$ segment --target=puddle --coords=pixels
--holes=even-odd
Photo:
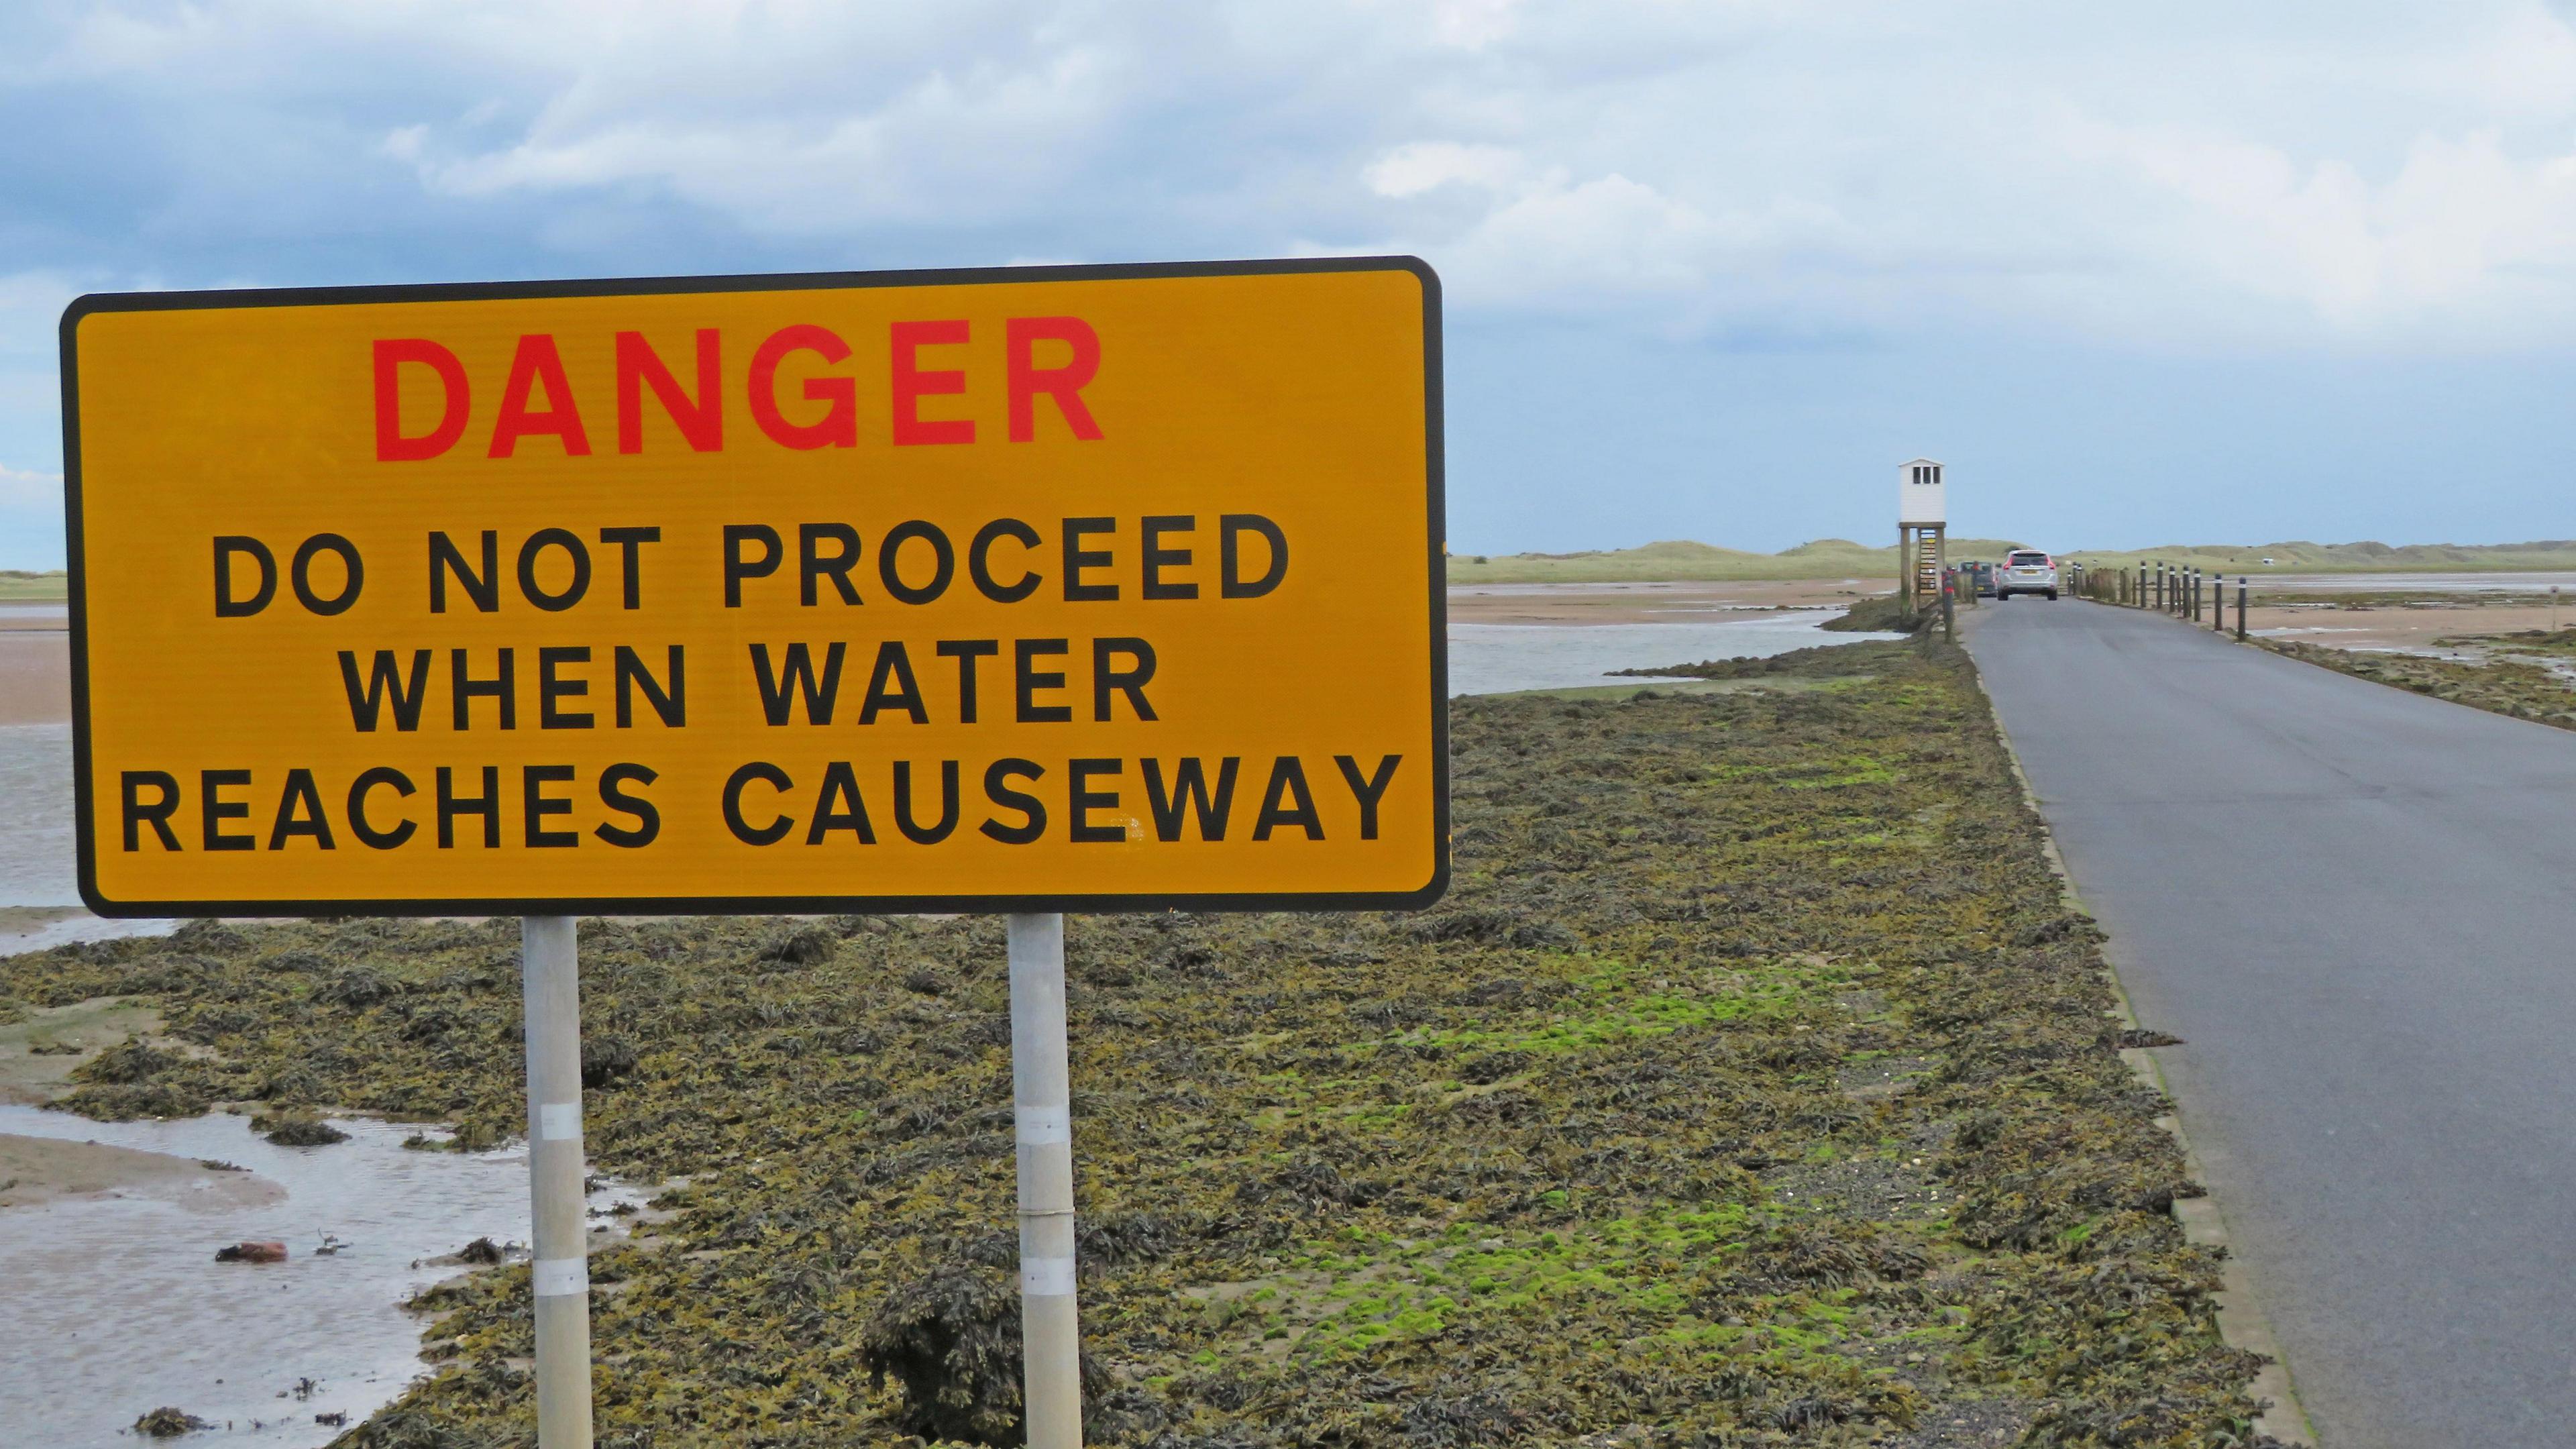
[[[1612,670],[1666,666],[1735,657],[1765,657],[1817,645],[1846,644],[1898,636],[1824,631],[1819,626],[1843,611],[1835,607],[1791,610],[1731,619],[1672,623],[1547,625],[1453,624],[1449,631],[1449,686],[1453,696],[1633,683],[1607,676]]]
[[[192,1207],[144,1196],[74,1199],[0,1210],[0,1417],[11,1443],[76,1448],[140,1443],[126,1432],[140,1414],[167,1404],[218,1426],[184,1441],[319,1447],[342,1430],[315,1423],[317,1413],[343,1413],[354,1426],[428,1368],[419,1357],[421,1321],[398,1306],[411,1294],[459,1270],[413,1263],[452,1252],[477,1237],[525,1243],[530,1234],[525,1148],[470,1154],[405,1150],[400,1143],[420,1128],[355,1118],[334,1119],[351,1140],[321,1148],[279,1148],[250,1133],[247,1118],[221,1114],[181,1121],[103,1123],[29,1107],[0,1106],[0,1133],[103,1144],[237,1164],[284,1189],[283,1199],[255,1206]],[[282,1264],[216,1264],[215,1248],[242,1240],[283,1240],[291,1256]],[[590,1196],[594,1212],[647,1195],[624,1185],[603,1185]],[[327,1232],[350,1245],[330,1257],[312,1252]],[[304,1379],[313,1381],[309,1399],[293,1396]]]

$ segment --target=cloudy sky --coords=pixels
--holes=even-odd
[[[2284,538],[2489,541],[2576,535],[2567,398],[2576,385],[2576,17],[2536,0],[2177,0],[2121,7],[2020,0],[947,0],[935,5],[733,0],[190,0],[16,0],[0,9],[0,567],[61,562],[55,321],[71,296],[96,290],[1390,252],[1429,258],[1448,288],[1452,542],[1462,551],[1565,550],[1688,536],[1750,548],[1887,532],[1893,466],[1921,452],[1950,463],[1956,527],[2069,547]]]

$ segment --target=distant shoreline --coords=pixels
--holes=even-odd
[[[1449,584],[1578,583],[1787,583],[1849,577],[1893,577],[1897,566],[1894,546],[1869,547],[1850,540],[1824,538],[1774,554],[1732,549],[1690,541],[1664,541],[1627,549],[1482,555],[1454,551],[1447,559],[1446,578]],[[2060,556],[2108,569],[2158,562],[2207,571],[2292,574],[2576,571],[2576,541],[2555,540],[2493,545],[2421,545],[2278,543],[2258,545],[2184,545],[2130,550],[2056,549]],[[60,604],[68,601],[67,573],[0,569],[0,628],[6,628],[5,609],[12,604]],[[1948,541],[1952,560],[1991,560],[2024,543],[2012,540],[1959,537]]]
[[[1728,582],[1781,581],[1850,576],[1893,579],[1898,569],[1895,546],[1870,547],[1845,539],[1820,539],[1776,554],[1734,550],[1691,541],[1664,541],[1629,549],[1550,554],[1482,555],[1452,552],[1445,575],[1451,585],[1490,583]],[[2028,544],[2101,568],[2128,568],[2146,561],[2234,574],[2441,573],[2576,571],[2576,541],[2553,540],[2495,545],[2389,545],[2372,542],[2321,544],[2300,541],[2247,545],[2203,544],[2128,550],[2067,549],[2039,539]],[[1953,536],[1946,551],[1952,561],[1996,560],[2023,541]]]
[[[61,603],[68,599],[68,576],[63,570],[37,571],[0,569],[0,604],[28,602],[39,603]]]

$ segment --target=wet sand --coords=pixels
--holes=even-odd
[[[92,1142],[79,1142],[0,1133],[0,1210],[34,1207],[68,1198],[145,1197],[195,1210],[216,1211],[263,1206],[284,1199],[284,1189],[274,1182],[248,1171],[210,1167],[201,1160]]]
[[[99,998],[62,1007],[30,1009],[25,1019],[0,1025],[0,1103],[40,1105],[69,1090],[71,1069],[106,1049],[139,1035],[151,1037],[162,1025],[156,1010],[117,998]]]
[[[201,1160],[87,1141],[0,1133],[0,1210],[29,1208],[68,1198],[145,1197],[197,1210],[223,1210],[263,1206],[284,1197],[280,1185],[254,1174],[211,1167]],[[100,998],[63,1007],[31,1009],[26,1019],[0,1026],[0,1102],[38,1106],[70,1088],[72,1070],[105,1049],[158,1031],[161,1019],[153,1009],[114,998]]]
[[[1843,577],[1791,581],[1485,584],[1451,585],[1446,592],[1451,623],[1553,625],[1711,622],[1750,612],[1847,605],[1860,596],[1891,591],[1884,581]]]
[[[2248,630],[2261,635],[2336,647],[2441,652],[2434,641],[2455,636],[2498,634],[2552,628],[2552,610],[2545,606],[2463,604],[2413,604],[2352,608],[2317,606],[2250,606],[2247,611]],[[2576,599],[2554,611],[2558,627],[2576,626]],[[2228,622],[2233,626],[2232,598]]]
[[[0,725],[67,722],[70,718],[69,634],[58,626],[44,629],[0,627]]]
[[[2230,566],[2225,572],[2228,578],[2250,577],[2257,590],[2311,592],[2376,592],[2398,590],[2438,593],[2540,593],[2555,585],[2576,594],[2576,572],[2558,571],[2318,573],[2272,572]]]

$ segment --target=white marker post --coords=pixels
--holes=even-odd
[[[1066,997],[1061,913],[1032,913],[1007,916],[1015,1107],[1024,1357],[1024,1425],[1028,1449],[1081,1449],[1082,1437],[1078,1318],[1075,1288],[1075,1215],[1072,1187]]]
[[[581,1129],[580,1022],[575,919],[563,916],[522,917],[524,1013],[529,1115],[528,1134],[533,1216],[535,1364],[540,1449],[590,1449],[592,1428],[583,1143]]]

